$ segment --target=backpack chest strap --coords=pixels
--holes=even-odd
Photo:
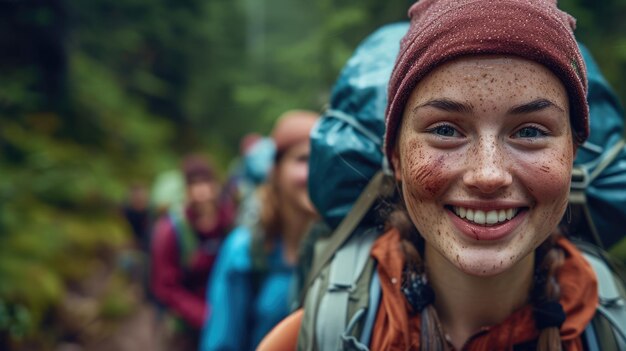
[[[373,270],[371,280],[369,286],[369,295],[367,301],[367,305],[360,307],[352,317],[341,337],[342,346],[342,350],[347,351],[370,351],[369,346],[371,339],[382,292],[379,278],[374,264],[371,268]],[[364,327],[361,329],[360,336],[354,334],[357,324],[361,322]]]

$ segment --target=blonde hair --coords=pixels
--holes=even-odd
[[[278,197],[278,191],[275,177],[270,177],[267,182],[258,187],[257,194],[260,205],[259,225],[263,236],[262,241],[265,249],[269,250],[280,235],[282,219],[280,211],[280,205]]]

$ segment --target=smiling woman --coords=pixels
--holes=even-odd
[[[315,112],[303,110],[292,110],[284,113],[275,123],[271,136],[276,151],[268,179],[257,191],[258,200],[260,205],[259,216],[247,225],[240,225],[228,236],[218,256],[215,267],[207,284],[207,303],[210,307],[202,333],[200,351],[254,350],[262,337],[288,314],[293,280],[299,245],[304,234],[317,215],[308,195],[307,188],[309,147],[309,132],[319,117]]]
[[[567,93],[561,81],[548,69],[532,61],[512,56],[474,56],[455,59],[436,68],[417,84],[408,101],[392,156],[396,179],[401,186],[407,214],[424,241],[422,258],[413,258],[412,262],[423,261],[429,281],[438,298],[435,308],[441,324],[454,346],[459,348],[483,327],[497,324],[526,303],[532,286],[535,261],[534,250],[554,232],[566,209],[574,147],[569,121]],[[481,301],[498,301],[490,305],[499,307],[486,312]],[[407,240],[415,241],[411,233],[407,233]]]
[[[405,221],[380,239],[401,243],[403,290],[405,296],[430,290],[435,298],[410,307],[420,318],[409,317],[409,327],[390,336],[388,327],[374,328],[372,344],[381,349],[396,348],[393,338],[419,331],[420,349],[507,349],[515,348],[547,350],[582,350],[580,335],[593,315],[597,299],[595,278],[577,250],[561,235],[558,226],[567,206],[572,168],[576,149],[588,136],[588,108],[584,98],[586,91],[586,72],[572,33],[573,19],[557,9],[553,1],[426,1],[416,3],[409,12],[412,17],[411,27],[404,39],[390,83],[385,149],[403,196],[395,222]],[[398,272],[381,259],[378,267],[383,293],[381,305],[393,304],[394,286],[386,283],[384,277]],[[566,271],[583,271],[577,278],[589,289],[574,289]],[[377,323],[392,319],[392,308],[379,308]]]
[[[558,227],[567,205],[572,167],[576,149],[588,136],[588,108],[584,99],[586,91],[586,72],[572,33],[573,19],[557,9],[553,1],[420,1],[411,8],[412,21],[390,81],[385,152],[391,162],[402,196],[398,218],[411,224],[396,225],[400,230],[386,234],[389,241],[400,240],[404,259],[402,266],[403,285],[418,278],[417,290],[430,289],[437,298],[412,307],[413,313],[419,313],[419,342],[421,349],[509,349],[513,346],[540,350],[581,349],[580,335],[593,315],[597,299],[595,278],[577,250],[560,235]],[[395,343],[384,328],[374,328],[372,344],[387,350]],[[573,269],[585,273],[578,277],[589,289],[572,289],[566,272]],[[383,307],[391,298],[394,287],[385,283],[383,278]],[[379,273],[382,278],[394,271],[380,259]],[[391,318],[391,310],[381,308],[376,322]],[[416,331],[410,326],[397,336]],[[410,296],[412,290],[404,288],[403,293]]]

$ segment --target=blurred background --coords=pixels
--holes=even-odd
[[[241,138],[249,132],[267,133],[276,117],[289,108],[305,108],[322,112],[337,74],[359,41],[382,24],[404,20],[411,1],[347,0],[95,0],[0,0],[0,350],[121,350],[148,347],[153,331],[148,329],[141,279],[146,274],[134,272],[137,245],[123,211],[127,206],[149,207],[149,193],[158,175],[178,167],[182,155],[200,151],[212,159],[224,180],[237,157]],[[626,0],[562,0],[559,5],[578,19],[577,37],[589,47],[622,102],[626,99]]]

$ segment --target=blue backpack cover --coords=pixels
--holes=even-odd
[[[604,77],[588,49],[580,43],[579,44],[588,72],[588,80],[589,88],[587,97],[590,111],[590,128],[591,132],[588,140],[578,150],[574,164],[582,169],[587,176],[586,184],[580,184],[584,187],[587,200],[587,206],[605,248],[609,248],[623,238],[626,231],[624,224],[626,223],[626,149],[623,144],[624,122],[624,111],[619,101]],[[601,164],[612,152],[616,153],[615,157],[604,169]]]
[[[331,94],[330,106],[311,132],[311,152],[309,162],[309,191],[312,201],[328,225],[335,229],[351,208],[354,202],[375,173],[383,167],[382,145],[385,128],[384,120],[387,101],[387,86],[400,46],[399,41],[406,33],[409,27],[408,23],[398,23],[385,26],[371,35],[358,47],[341,72]]]
[[[400,40],[408,30],[408,23],[398,23],[385,26],[373,33],[360,45],[344,67],[332,91],[330,106],[311,133],[311,152],[309,164],[309,191],[313,202],[327,224],[332,228],[336,228],[352,207],[355,201],[376,172],[387,168],[382,149],[385,111],[387,103],[387,86],[399,49]],[[621,142],[624,125],[622,108],[587,49],[580,45],[588,69],[591,134],[588,141],[579,148],[575,162],[582,169],[584,176],[580,183],[575,185],[584,188],[593,221],[605,247],[609,247],[623,238],[626,215],[626,149]],[[616,158],[609,162],[604,162],[610,152]]]

